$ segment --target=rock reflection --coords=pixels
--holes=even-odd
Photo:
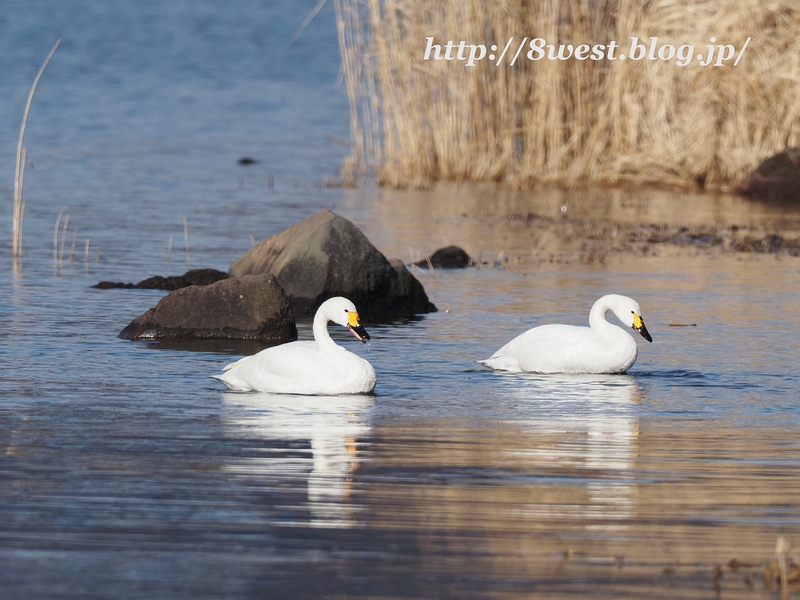
[[[549,517],[586,517],[586,530],[617,531],[626,529],[625,522],[634,515],[636,490],[632,472],[636,455],[638,424],[635,414],[635,405],[640,401],[641,393],[633,376],[563,375],[528,375],[523,377],[525,385],[520,385],[519,376],[515,385],[509,385],[508,392],[521,402],[535,404],[537,413],[546,412],[546,418],[529,418],[525,423],[526,427],[548,434],[562,434],[551,442],[525,450],[515,450],[511,454],[583,472],[586,482],[587,502],[586,506],[554,505],[537,507],[537,512],[545,511]],[[581,514],[566,514],[577,509]]]
[[[317,397],[277,395],[262,393],[224,393],[223,400],[227,409],[227,434],[238,437],[255,438],[258,451],[226,466],[229,471],[258,481],[259,485],[284,486],[288,483],[296,489],[299,480],[305,480],[307,487],[307,508],[309,512],[309,525],[316,527],[342,527],[354,524],[354,507],[349,504],[353,475],[359,464],[358,442],[370,431],[369,418],[374,399],[369,396],[327,396]]]

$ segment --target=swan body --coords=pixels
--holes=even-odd
[[[596,301],[591,309],[589,317],[590,327],[555,324],[541,326],[528,330],[512,340],[487,359],[478,363],[495,370],[514,372],[589,374],[614,374],[625,373],[636,361],[638,353],[635,339],[623,329],[608,322],[604,316],[610,310],[625,324],[631,327],[651,343],[652,339],[644,324],[639,304],[631,298],[620,295],[605,295]]]
[[[232,389],[239,391],[255,391],[288,394],[319,395],[364,394],[373,392],[376,382],[376,374],[369,362],[337,345],[331,338],[327,330],[327,323],[331,321],[347,328],[361,341],[365,343],[371,338],[360,323],[358,312],[353,303],[343,297],[335,297],[325,301],[317,310],[313,326],[314,341],[295,341],[266,349],[254,355],[245,357],[224,367],[224,374],[212,376]]]

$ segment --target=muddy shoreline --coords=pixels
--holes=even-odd
[[[602,263],[611,257],[682,256],[749,256],[800,257],[800,208],[791,204],[764,202],[733,195],[713,195],[646,189],[539,190],[535,192],[509,189],[494,185],[442,183],[427,191],[381,190],[378,203],[371,197],[353,192],[351,207],[361,206],[367,216],[366,231],[386,253],[402,257],[407,264],[414,263],[438,249],[452,244],[461,247],[481,266],[559,262]]]
[[[531,229],[531,237],[537,240],[536,246],[532,251],[532,258],[540,260],[576,260],[589,263],[596,261],[602,263],[610,255],[618,254],[640,256],[681,253],[704,254],[767,254],[800,258],[800,227],[787,228],[778,224],[746,225],[687,225],[659,222],[638,225],[623,221],[609,220],[600,222],[568,219],[548,219],[528,214],[524,215],[509,215],[508,220],[521,222]],[[506,263],[511,257],[504,257]]]

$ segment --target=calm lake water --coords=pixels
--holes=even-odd
[[[730,198],[686,197],[676,194],[529,194],[459,186],[421,192],[320,187],[347,155],[349,108],[339,85],[334,9],[327,3],[293,45],[288,42],[317,2],[265,3],[30,1],[5,3],[0,19],[0,209],[8,233],[0,239],[0,593],[2,599],[200,598],[778,598],[778,587],[761,579],[780,535],[800,546],[800,374],[799,258],[658,250],[645,257],[631,253],[593,262],[560,251],[512,214],[573,215],[630,222],[765,223],[800,219],[799,215]],[[481,259],[481,267],[457,272],[415,271],[441,312],[395,323],[364,323],[374,340],[368,348],[331,329],[339,342],[371,361],[380,377],[374,397],[308,398],[232,393],[208,377],[246,349],[232,344],[188,346],[120,341],[116,333],[164,294],[145,290],[93,290],[94,282],[183,273],[189,265],[223,269],[258,241],[328,206],[356,223],[388,256],[411,260],[454,242]],[[474,365],[519,332],[545,322],[585,324],[592,301],[610,291],[637,298],[654,343],[639,340],[640,358],[627,376],[512,376],[493,373]],[[29,118],[23,272],[13,276],[10,241],[14,157],[19,124],[31,80],[57,37],[64,39],[41,81]],[[58,245],[53,258],[53,229],[64,206]],[[259,161],[247,168],[236,164],[245,155]]]

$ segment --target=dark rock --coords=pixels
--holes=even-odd
[[[223,280],[228,278],[227,273],[214,269],[206,268],[208,269],[194,269],[186,272],[182,277],[187,285],[209,285],[218,281]]]
[[[736,249],[743,252],[772,253],[783,253],[792,256],[796,256],[800,255],[800,240],[787,240],[780,236],[774,234],[771,234],[755,238],[747,236],[740,242],[736,244]]]
[[[373,246],[362,232],[348,220],[328,210],[324,210],[257,244],[230,266],[229,275],[234,277],[252,274],[273,274],[285,290],[296,315],[311,315],[326,298],[342,295],[355,303],[361,313],[372,316],[387,315],[409,315],[436,311],[436,307],[429,301],[422,284],[398,261],[391,263]]]
[[[723,244],[723,239],[720,237],[712,234],[704,233],[678,233],[665,241],[678,245],[689,245],[707,248],[718,247]]]
[[[415,263],[416,266],[428,268],[432,266],[435,269],[453,269],[469,267],[475,264],[468,254],[464,250],[457,246],[452,245],[435,251],[429,258]]]
[[[125,339],[240,339],[279,343],[295,340],[297,335],[294,317],[285,293],[273,276],[257,275],[222,280],[206,286],[190,286],[174,291],[163,298],[156,306],[138,317],[120,332],[119,337]]]
[[[172,291],[194,285],[209,285],[213,283],[228,278],[227,273],[214,269],[193,269],[180,276],[172,276],[166,277],[158,276],[154,276],[144,280],[136,284],[128,283],[102,281],[92,287],[99,289],[111,289],[115,288],[134,289],[155,289]]]
[[[437,310],[434,304],[430,302],[422,284],[409,272],[402,260],[398,259],[390,259],[389,263],[396,273],[396,277],[390,277],[391,284],[390,293],[390,297],[401,299],[405,305],[423,307],[426,309],[412,312],[407,312],[407,314],[416,314],[422,312],[436,312]]]
[[[173,291],[187,286],[183,284],[181,277],[173,276],[168,277],[158,276],[154,276],[142,281],[133,286],[139,289],[155,289]]]
[[[112,289],[116,288],[133,289],[137,286],[131,283],[115,282],[106,281],[102,281],[97,284],[91,287],[99,289]]]
[[[252,158],[248,157],[242,157],[238,162],[238,164],[243,165],[249,165],[256,164],[258,161]]]
[[[763,161],[738,190],[740,194],[760,200],[793,201],[800,201],[800,148],[789,148]]]

